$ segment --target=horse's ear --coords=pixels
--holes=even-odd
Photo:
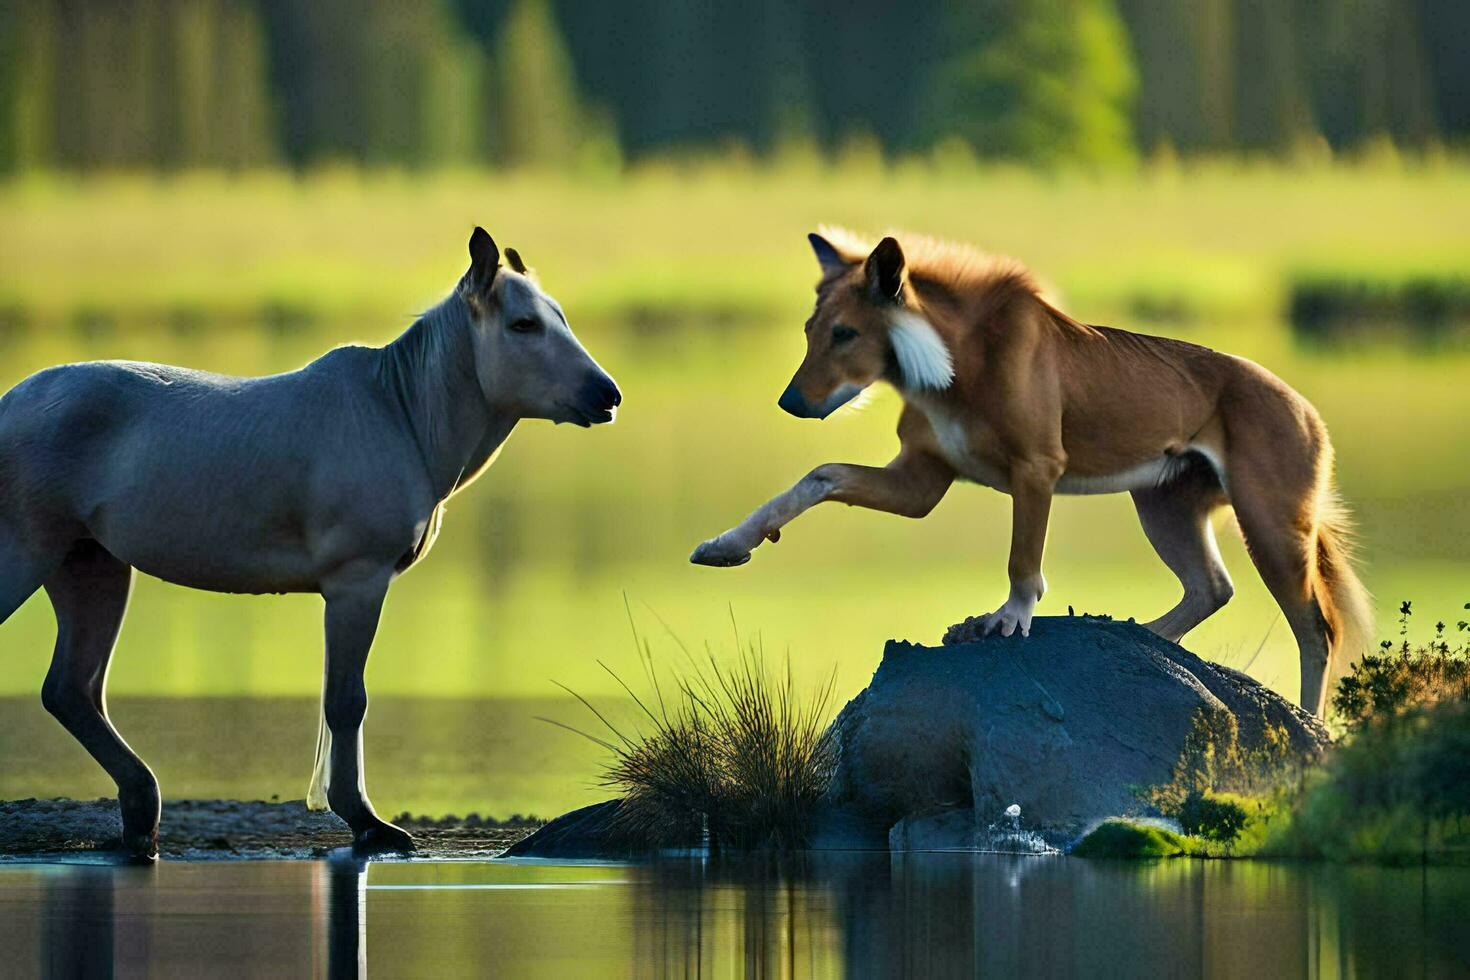
[[[467,277],[471,286],[478,291],[487,291],[492,284],[500,263],[500,252],[493,239],[482,227],[476,226],[469,242],[469,249],[471,264]]]
[[[809,233],[807,237],[824,275],[845,271],[851,264],[836,248],[831,242],[818,233]]]
[[[525,275],[529,274],[529,269],[516,249],[512,247],[507,247],[505,251],[505,256],[511,269],[518,274]]]
[[[884,301],[896,300],[903,286],[905,267],[905,258],[897,240],[890,236],[882,239],[865,261],[865,273],[868,285],[876,299]]]

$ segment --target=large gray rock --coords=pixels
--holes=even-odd
[[[1228,709],[1236,719],[1242,747],[1258,746],[1268,725],[1283,729],[1303,762],[1324,750],[1329,738],[1320,722],[1246,675],[1205,661],[1135,624],[1085,617],[1035,619],[1030,637],[994,637],[937,648],[890,640],[870,686],[847,704],[834,723],[839,759],[831,790],[815,818],[809,846],[815,849],[998,849],[1040,852],[1049,844],[1063,847],[1088,825],[1103,818],[1136,813],[1143,809],[1134,790],[1167,781],[1200,708]],[[626,857],[641,850],[618,833],[617,800],[565,814],[506,853],[513,857]],[[1004,813],[1013,803],[1021,807],[1018,817]]]
[[[618,859],[636,856],[643,851],[628,841],[617,826],[617,814],[622,805],[622,799],[613,799],[571,811],[549,822],[534,833],[510,846],[500,857],[526,857],[572,859]]]
[[[1025,825],[1061,840],[1098,818],[1140,811],[1136,788],[1167,781],[1198,709],[1226,707],[1236,718],[1243,748],[1259,744],[1267,724],[1282,727],[1303,759],[1315,757],[1328,743],[1322,723],[1240,672],[1209,663],[1137,625],[1079,616],[1035,619],[1030,636],[994,637],[937,649],[891,640],[869,687],[850,702],[834,722],[841,754],[829,801],[835,813],[874,829],[948,807],[971,811],[966,828],[987,826],[1011,804],[1019,804]],[[830,834],[826,846],[841,844]]]

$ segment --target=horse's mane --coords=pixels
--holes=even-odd
[[[382,349],[378,367],[379,378],[408,414],[426,459],[433,458],[453,442],[453,403],[458,395],[450,384],[456,375],[474,371],[470,335],[473,328],[466,303],[456,292],[426,311],[401,335]]]

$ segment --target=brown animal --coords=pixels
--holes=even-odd
[[[743,564],[763,540],[777,541],[782,527],[816,503],[831,500],[917,518],[928,514],[958,477],[1006,492],[1014,499],[1008,598],[995,612],[967,623],[968,635],[1028,633],[1035,606],[1046,589],[1041,560],[1053,495],[1131,492],[1145,535],[1185,589],[1180,602],[1147,627],[1175,642],[1230,600],[1234,589],[1218,554],[1210,517],[1220,506],[1233,506],[1252,559],[1293,630],[1301,656],[1301,704],[1322,715],[1329,682],[1372,638],[1368,599],[1349,562],[1343,510],[1332,487],[1332,448],[1323,422],[1307,400],[1256,363],[1180,341],[1080,323],[1047,303],[1029,273],[1017,263],[922,237],[884,238],[873,247],[844,231],[809,236],[822,270],[814,313],[806,323],[807,353],[778,404],[796,417],[824,418],[869,385],[884,380],[898,389],[906,403],[898,424],[900,452],[886,467],[823,464],[732,529],[698,546],[690,561],[723,566]]]

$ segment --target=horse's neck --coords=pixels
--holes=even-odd
[[[384,377],[408,418],[437,499],[443,499],[481,472],[518,421],[496,412],[487,404],[475,373],[468,322],[461,312],[444,308],[460,301],[453,296],[438,308],[429,312],[383,350]]]

